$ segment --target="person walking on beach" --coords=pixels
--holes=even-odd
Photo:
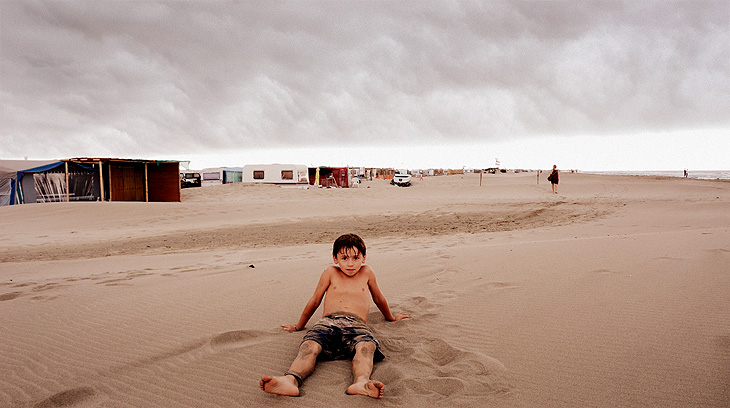
[[[260,388],[267,393],[291,396],[299,396],[303,380],[313,372],[318,357],[333,360],[352,359],[353,382],[346,390],[347,394],[382,398],[384,390],[384,383],[370,379],[374,362],[384,358],[379,344],[366,324],[370,306],[370,296],[387,321],[397,321],[410,317],[403,313],[392,314],[388,304],[376,281],[373,269],[369,266],[364,264],[366,256],[365,242],[356,234],[345,234],[336,239],[333,246],[333,260],[336,266],[330,266],[322,273],[314,293],[307,303],[296,325],[282,324],[282,328],[288,332],[302,331],[324,298],[323,316],[305,335],[300,345],[298,354],[287,372],[282,376],[261,376]]]
[[[548,177],[548,179],[551,183],[552,191],[553,193],[557,194],[557,188],[559,181],[559,171],[556,166],[557,165],[553,165],[553,169]]]

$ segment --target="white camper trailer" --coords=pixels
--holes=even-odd
[[[225,168],[221,167],[219,168],[206,168],[201,171],[202,185],[203,187],[207,186],[236,183],[242,181],[242,167]]]
[[[281,184],[285,185],[294,184],[309,184],[308,169],[307,165],[283,164],[266,164],[264,165],[245,165],[243,168],[243,182],[254,183],[258,183]]]

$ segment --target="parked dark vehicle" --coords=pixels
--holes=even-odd
[[[182,188],[197,187],[201,187],[201,177],[200,173],[187,172],[185,173],[180,173],[181,187]]]

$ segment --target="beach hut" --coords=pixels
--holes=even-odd
[[[306,165],[286,164],[258,164],[254,165],[247,165],[243,166],[242,175],[243,182],[252,183],[263,183],[285,185],[308,184],[308,168]]]
[[[377,174],[376,178],[388,180],[392,180],[396,172],[396,170],[392,168],[381,168],[376,170]]]
[[[349,188],[349,171],[347,167],[317,167],[315,168],[309,168],[309,184],[325,187],[334,187]]]
[[[243,167],[233,167],[229,168],[219,167],[217,168],[208,168],[204,169],[200,172],[202,175],[202,187],[208,186],[235,183],[242,182],[242,177]]]
[[[179,170],[179,161],[106,158],[75,158],[66,160],[71,163],[85,164],[98,169],[100,185],[100,199],[111,201],[175,202],[181,201],[181,190]]]

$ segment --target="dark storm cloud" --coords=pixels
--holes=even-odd
[[[366,142],[375,144],[388,140],[469,141],[539,136],[543,134],[620,133],[730,126],[730,3],[723,1],[633,2],[441,2],[333,2],[33,1],[0,1],[0,88],[2,100],[1,153],[8,156],[27,155],[27,148],[48,140],[46,155],[76,154],[80,149],[91,154],[137,154],[271,146]]]

